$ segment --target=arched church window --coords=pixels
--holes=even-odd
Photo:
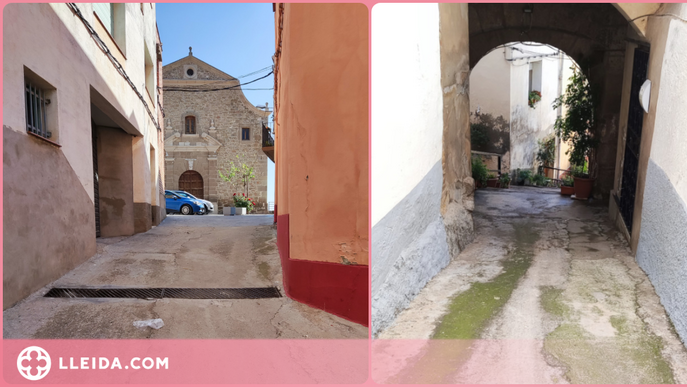
[[[185,119],[185,134],[196,134],[196,126],[195,117],[193,116],[187,116]]]

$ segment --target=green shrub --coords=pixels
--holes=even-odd
[[[489,173],[486,165],[482,161],[480,157],[472,157],[472,176],[476,183],[480,183],[483,186],[485,186],[488,178]]]
[[[564,186],[569,187],[573,187],[574,185],[574,180],[572,176],[568,175],[561,179],[561,185]]]
[[[586,167],[586,162],[585,165],[580,165],[572,166],[571,169],[571,174],[573,177],[582,178],[589,178],[589,176],[588,171]]]
[[[518,168],[518,180],[526,184],[528,180],[532,181],[532,171],[528,170],[519,170]]]
[[[545,176],[541,174],[536,174],[531,179],[533,184],[537,186],[548,186],[549,182],[549,179]]]
[[[499,184],[503,187],[504,187],[508,186],[511,180],[510,175],[506,173],[502,173],[499,179]]]

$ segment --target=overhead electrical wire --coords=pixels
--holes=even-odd
[[[256,82],[269,76],[273,74],[273,71],[270,71],[269,73],[259,78],[257,78],[251,81],[230,86],[218,88],[212,88],[204,89],[194,88],[172,87],[167,87],[163,86],[163,91],[171,91],[194,92],[208,92],[215,91],[230,90],[239,89],[243,86]]]
[[[247,74],[237,77],[236,78],[236,79],[240,79],[248,76],[260,73],[264,71],[272,69],[273,66],[271,65]]]
[[[87,20],[85,19],[80,10],[75,3],[65,3],[75,15],[79,18],[86,28],[91,36],[99,47],[112,63],[119,74],[123,77],[141,101],[154,125],[155,125],[158,131],[162,130],[144,98],[142,94],[138,90],[120,63],[113,55],[106,44],[102,40]]]

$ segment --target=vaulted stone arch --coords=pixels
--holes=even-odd
[[[605,51],[624,51],[628,22],[619,11],[610,4],[524,4],[508,3],[486,4],[469,4],[470,65],[472,67],[488,52],[495,47],[509,42],[526,41],[544,43],[557,47],[579,63],[589,62],[593,64],[603,61]]]
[[[644,12],[650,12],[653,8],[614,6],[610,4],[551,4],[479,3],[468,5],[469,51],[470,68],[474,67],[483,56],[496,47],[507,43],[519,41],[545,43],[560,49],[581,65],[598,92],[598,106],[596,119],[597,129],[601,142],[592,158],[591,171],[597,178],[594,194],[607,200],[614,185],[622,88],[625,62],[625,53],[628,42],[641,42],[645,40],[641,34],[641,25],[630,23],[631,17]]]

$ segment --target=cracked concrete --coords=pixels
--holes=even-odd
[[[281,265],[276,246],[276,228],[272,225],[273,215],[254,215],[231,217],[213,215],[199,216],[171,215],[163,223],[147,232],[128,237],[98,239],[97,254],[59,279],[43,288],[3,313],[3,338],[202,338],[209,339],[232,338],[320,338],[368,338],[367,328],[284,297],[271,299],[197,300],[175,299],[78,299],[44,298],[44,294],[52,287],[181,287],[204,288],[278,287],[283,295]],[[161,318],[165,325],[159,330],[134,328],[133,321]]]
[[[625,241],[608,219],[607,208],[599,203],[584,203],[560,196],[557,189],[514,187],[508,190],[488,189],[476,191],[474,216],[476,232],[475,241],[429,282],[390,327],[378,334],[380,339],[417,339],[414,344],[394,345],[398,340],[379,340],[373,347],[373,377],[376,382],[410,383],[573,383],[577,384],[614,383],[687,383],[687,350],[677,336],[647,276],[638,266]],[[530,265],[515,282],[499,281],[514,261],[518,249],[531,253]],[[375,361],[383,363],[393,358],[394,367],[375,366]],[[472,331],[451,324],[478,324]],[[473,303],[462,300],[468,294]],[[507,294],[505,303],[499,298]]]

